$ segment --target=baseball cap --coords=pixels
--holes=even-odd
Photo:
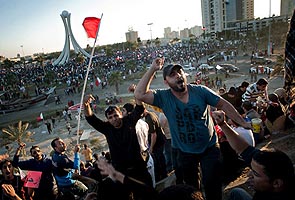
[[[163,76],[164,80],[166,80],[166,76],[170,76],[170,75],[173,71],[174,70],[183,69],[183,67],[181,65],[177,64],[170,64],[166,66],[165,66],[163,70]]]

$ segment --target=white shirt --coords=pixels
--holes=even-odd
[[[255,147],[255,142],[252,130],[243,128],[244,127],[233,127],[234,130],[242,137],[246,140],[248,144],[254,147]]]
[[[137,136],[141,151],[146,151],[148,148],[148,133],[149,127],[148,125],[144,120],[140,119],[137,122],[137,123],[135,127]]]

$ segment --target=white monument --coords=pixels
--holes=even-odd
[[[56,65],[61,65],[66,63],[69,61],[70,53],[70,40],[71,40],[75,53],[81,53],[85,56],[89,58],[90,58],[90,54],[88,54],[85,50],[81,48],[75,39],[73,34],[72,32],[70,20],[71,13],[67,12],[69,11],[64,10],[60,15],[63,21],[65,29],[65,42],[63,50],[59,56],[53,63],[54,67]]]

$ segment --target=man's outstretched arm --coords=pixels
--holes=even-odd
[[[162,58],[156,58],[153,62],[149,70],[146,72],[137,85],[137,86],[134,93],[136,99],[137,99],[146,103],[151,104],[152,104],[154,99],[154,95],[150,89],[150,85],[154,75],[156,71],[162,69],[164,63],[164,59]]]
[[[227,116],[228,117],[231,119],[232,119],[240,125],[247,129],[252,129],[251,124],[247,123],[237,111],[234,107],[234,106],[224,99],[222,98],[220,98],[220,99],[216,106],[219,110],[223,110]]]
[[[237,154],[241,154],[249,145],[245,140],[244,138],[243,138],[228,125],[225,121],[225,115],[223,111],[214,111],[212,114],[212,116],[217,124],[221,127],[222,131],[224,132],[229,143],[231,147],[235,150]]]

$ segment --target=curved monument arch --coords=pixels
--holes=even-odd
[[[54,66],[64,64],[68,62],[70,57],[70,42],[71,40],[75,53],[81,53],[88,58],[90,58],[90,54],[88,53],[83,49],[80,46],[77,42],[72,32],[70,20],[71,13],[67,12],[69,11],[64,10],[60,15],[63,21],[63,22],[65,29],[65,42],[63,50],[59,56],[53,63]]]

